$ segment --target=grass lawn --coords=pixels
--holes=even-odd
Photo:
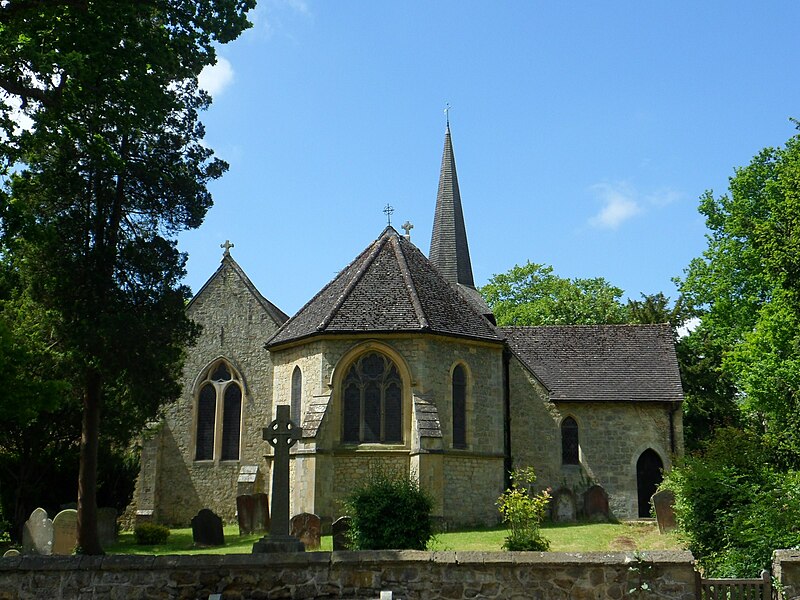
[[[551,551],[573,552],[655,550],[683,549],[679,541],[673,534],[660,535],[655,522],[629,522],[616,524],[548,524],[543,527],[543,534],[551,543]],[[253,545],[263,534],[238,536],[238,525],[224,527],[226,546],[210,548],[193,548],[191,529],[173,529],[166,545],[135,546],[133,532],[122,532],[117,544],[106,549],[107,553],[126,554],[210,554],[251,553]],[[503,527],[489,529],[442,533],[432,542],[430,549],[442,551],[500,551],[506,532]],[[332,537],[323,535],[321,551],[332,551]]]

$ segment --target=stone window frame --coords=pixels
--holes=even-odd
[[[194,463],[200,464],[238,463],[241,459],[245,404],[245,381],[238,369],[233,365],[231,360],[224,357],[218,357],[207,364],[200,372],[194,383],[193,402],[193,421],[191,445],[192,459]],[[198,438],[200,423],[200,397],[202,392],[209,384],[215,392],[214,401],[213,436],[211,450],[211,456],[207,458],[198,458]],[[237,426],[236,458],[227,457],[223,458],[223,440],[230,431],[225,425],[225,407],[226,393],[234,384],[239,390],[239,416]],[[230,379],[222,380],[213,380],[212,376],[223,365],[230,375]]]
[[[571,467],[580,466],[581,462],[581,456],[580,433],[581,428],[577,418],[573,414],[569,414],[564,417],[559,425],[559,434],[561,445],[561,465],[567,467]],[[575,437],[574,450],[566,445],[568,441],[565,437],[565,425],[569,426],[569,421],[574,425],[574,433]],[[569,452],[569,457],[566,456]]]
[[[469,425],[471,412],[472,396],[472,373],[467,363],[463,361],[456,361],[449,370],[450,408],[451,425],[450,436],[451,448],[458,450],[465,450],[469,448],[470,434],[470,429]],[[463,443],[457,444],[456,435],[456,408],[455,385],[455,376],[457,368],[461,368],[464,378],[463,419]]]
[[[414,380],[408,364],[400,353],[390,345],[376,340],[370,340],[359,343],[348,350],[337,360],[329,380],[328,384],[332,391],[333,405],[333,420],[332,424],[336,433],[335,443],[345,449],[360,451],[376,450],[380,451],[409,450],[411,442],[412,399]],[[372,352],[382,354],[394,364],[400,377],[401,385],[401,425],[402,441],[385,443],[381,442],[344,442],[344,383],[351,366],[363,356]]]
[[[292,371],[290,386],[290,417],[297,425],[302,426],[302,398],[303,376],[301,367],[296,364]]]

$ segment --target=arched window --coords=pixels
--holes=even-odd
[[[577,423],[572,417],[568,417],[563,420],[561,427],[562,451],[562,464],[569,465],[579,465],[579,432]]]
[[[206,377],[200,382],[197,405],[195,460],[238,460],[240,448],[242,401],[242,387],[237,377],[232,374],[232,370],[226,362],[221,360],[210,367],[207,371]]]
[[[301,415],[302,399],[302,373],[300,367],[296,366],[293,371],[291,383],[291,396],[290,417],[298,426],[302,425]]]
[[[376,352],[371,352],[360,357],[349,369],[343,381],[343,422],[342,441],[346,443],[402,443],[402,382],[396,366],[389,358]]]
[[[452,410],[453,432],[453,448],[466,448],[466,388],[467,382],[465,370],[462,365],[457,365],[453,371],[452,378]]]

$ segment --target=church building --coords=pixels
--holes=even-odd
[[[229,522],[235,520],[237,494],[270,491],[271,449],[261,431],[274,418],[277,405],[289,405],[292,420],[302,427],[302,438],[291,450],[291,513],[316,512],[327,524],[343,514],[341,500],[375,467],[412,474],[436,501],[434,514],[450,526],[495,524],[500,516],[495,502],[506,486],[510,468],[534,466],[539,486],[554,489],[554,511],[581,515],[585,492],[601,488],[613,517],[625,519],[649,516],[649,501],[664,471],[682,451],[682,391],[671,328],[667,325],[499,327],[474,284],[449,125],[446,132],[429,256],[390,226],[291,318],[260,294],[231,255],[227,243],[220,266],[187,306],[188,315],[203,327],[200,339],[187,353],[180,400],[165,407],[162,420],[144,433],[140,472],[133,503],[138,518],[185,526],[201,508],[210,508]]]

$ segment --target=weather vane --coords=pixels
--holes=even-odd
[[[449,103],[447,103],[445,108],[444,111],[446,118],[446,123],[449,128],[449,112],[451,109],[451,107]]]
[[[387,222],[390,227],[391,225],[391,216],[394,211],[394,209],[391,205],[387,203],[387,204],[383,210],[383,211],[387,216]]]

